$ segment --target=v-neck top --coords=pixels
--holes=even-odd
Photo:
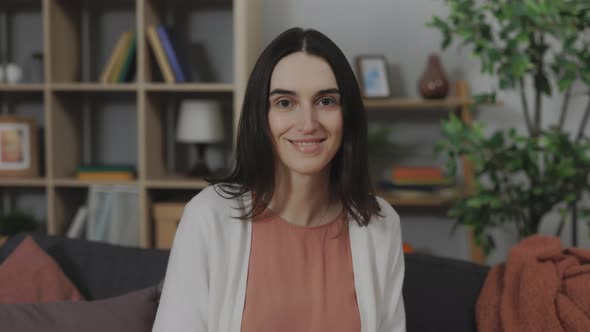
[[[268,209],[252,222],[252,237],[244,308],[241,332],[297,332],[301,331],[312,332],[337,331],[344,332],[360,332],[361,328],[360,315],[356,298],[350,241],[347,228],[343,227],[345,218],[342,212],[332,221],[316,227],[293,225]]]

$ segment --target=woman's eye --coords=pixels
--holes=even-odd
[[[318,102],[323,106],[329,106],[335,103],[335,100],[332,98],[323,98]]]
[[[279,101],[278,100],[277,105],[283,108],[287,108],[291,106],[291,102],[288,100],[284,99]]]

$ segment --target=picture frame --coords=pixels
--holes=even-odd
[[[30,117],[9,115],[11,116],[0,116],[0,177],[14,177],[18,178],[33,177],[37,177],[39,172],[37,149],[37,127],[34,119]]]
[[[384,55],[361,55],[356,57],[356,66],[359,84],[364,98],[387,98],[391,97],[391,92],[388,71],[387,61]]]

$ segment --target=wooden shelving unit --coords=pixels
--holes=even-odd
[[[258,0],[226,0],[211,2],[196,2],[188,0],[133,0],[115,1],[41,0],[25,2],[11,1],[0,3],[0,13],[18,13],[21,9],[37,18],[39,30],[34,33],[41,38],[34,46],[43,52],[44,83],[0,84],[0,104],[16,95],[25,104],[29,95],[34,94],[38,101],[38,124],[44,128],[42,142],[45,157],[40,177],[20,179],[0,178],[0,197],[10,196],[12,190],[35,190],[45,195],[47,233],[56,235],[65,233],[89,186],[96,184],[132,185],[139,189],[139,210],[141,246],[149,247],[153,246],[153,219],[151,207],[154,202],[167,197],[169,192],[193,193],[208,185],[201,179],[186,179],[168,170],[166,163],[166,140],[171,134],[165,122],[175,103],[184,98],[218,99],[224,106],[228,131],[226,148],[231,152],[239,112],[249,73],[258,53],[259,20],[260,4]],[[114,134],[121,134],[121,146],[132,146],[132,151],[124,156],[133,159],[138,177],[131,181],[88,181],[75,179],[75,171],[88,153],[84,140],[90,138],[96,140],[95,133],[88,134],[84,115],[103,112],[102,104],[116,103],[114,109],[108,111],[134,121],[132,126]],[[187,34],[184,39],[196,39],[206,49],[211,45],[211,52],[221,52],[222,56],[211,55],[213,71],[225,73],[213,81],[170,84],[164,83],[146,37],[147,26],[164,24]],[[136,75],[133,83],[100,83],[98,79],[120,33],[130,30],[137,31]],[[182,24],[200,23],[197,33]],[[119,17],[115,24],[107,23],[106,17]],[[15,58],[11,60],[25,65],[26,59]],[[86,39],[86,33],[96,33],[101,35]],[[105,141],[118,142],[113,138],[101,137]],[[213,27],[202,25],[202,17]],[[15,57],[29,49],[22,52],[10,52]],[[90,32],[85,28],[85,23],[92,27]],[[13,113],[19,114],[18,104]],[[115,144],[109,148],[120,148]]]
[[[469,97],[469,89],[467,83],[463,81],[458,81],[455,88],[456,94],[455,96],[440,100],[429,100],[405,98],[371,99],[364,100],[364,104],[367,111],[383,110],[395,112],[413,112],[425,110],[437,110],[449,112],[454,112],[466,124],[470,125],[474,122],[471,110],[474,103]],[[462,176],[463,180],[461,185],[453,188],[454,192],[452,195],[444,194],[420,195],[416,197],[399,196],[385,192],[377,192],[377,195],[385,199],[395,207],[424,208],[447,208],[452,207],[453,203],[469,195],[475,187],[473,166],[471,161],[464,157],[461,159],[463,172]],[[469,242],[471,259],[475,262],[482,263],[486,260],[482,250],[475,244],[473,234],[470,234]],[[501,105],[501,103],[497,102],[493,106]],[[493,105],[488,103],[486,106]]]

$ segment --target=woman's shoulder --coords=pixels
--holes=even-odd
[[[234,198],[224,192],[220,185],[216,184],[205,187],[188,202],[185,207],[185,213],[196,213],[202,217],[212,217],[216,218],[223,217],[229,217],[236,211],[240,210],[240,206],[244,205],[247,194],[240,196]]]
[[[384,199],[378,196],[375,196],[380,208],[380,216],[376,215],[372,218],[369,224],[369,228],[373,229],[377,232],[390,234],[391,232],[395,232],[399,231],[400,227],[400,219],[399,215],[392,205]]]

